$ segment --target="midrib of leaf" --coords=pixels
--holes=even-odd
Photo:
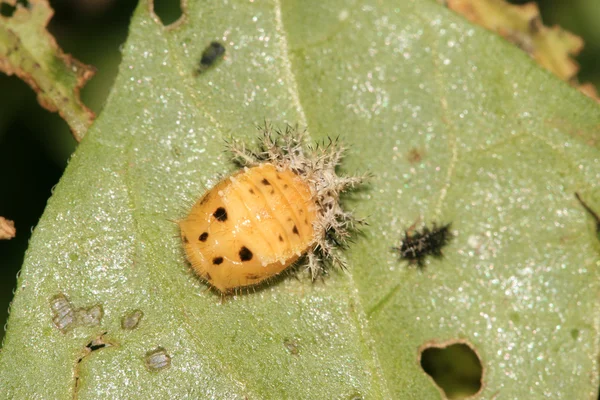
[[[378,377],[382,385],[382,397],[388,399],[392,399],[385,377],[374,342],[372,335],[368,328],[368,322],[359,292],[358,288],[354,281],[352,274],[352,265],[344,271],[347,275],[347,279],[343,281],[347,284],[347,294],[354,300],[354,304],[359,306],[355,311],[357,329],[361,332],[367,347],[371,352],[370,357],[373,362],[368,365],[374,369],[373,375]],[[300,124],[305,126],[310,130],[311,125],[306,115],[300,93],[298,89],[296,76],[293,71],[292,61],[289,56],[289,50],[287,38],[287,33],[283,24],[282,15],[281,4],[280,0],[273,0],[277,29],[280,38],[278,42],[284,56],[284,62],[289,91],[301,118]]]

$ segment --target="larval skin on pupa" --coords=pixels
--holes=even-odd
[[[309,183],[317,210],[317,217],[313,223],[315,239],[314,244],[306,253],[306,264],[314,280],[323,269],[325,263],[345,268],[345,263],[336,250],[346,246],[351,235],[364,221],[354,217],[352,213],[344,210],[340,203],[340,195],[364,182],[366,176],[338,176],[335,169],[341,163],[345,149],[337,139],[331,139],[315,145],[306,145],[308,133],[297,126],[287,125],[284,130],[274,129],[268,122],[262,127],[258,127],[262,132],[256,149],[249,149],[243,141],[233,140],[227,143],[228,150],[233,154],[235,162],[241,166],[249,168],[258,166],[264,163],[270,163],[280,170],[291,170]]]

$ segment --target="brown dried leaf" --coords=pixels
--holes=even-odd
[[[461,14],[471,21],[488,29],[496,32],[518,46],[529,54],[537,63],[557,76],[561,79],[569,82],[583,93],[599,101],[595,90],[590,90],[589,84],[579,85],[575,76],[579,69],[578,64],[570,57],[578,54],[584,46],[583,40],[578,36],[557,26],[549,27],[543,25],[537,4],[532,2],[521,5],[512,5],[503,0],[447,0],[447,7]]]
[[[0,240],[8,240],[14,238],[16,234],[16,229],[13,221],[0,216]]]
[[[94,75],[94,68],[78,61],[60,49],[52,35],[47,31],[46,25],[54,13],[47,0],[30,0],[28,6],[17,4],[15,0],[0,0],[5,3],[17,7],[11,17],[0,17],[0,70],[9,75],[16,74],[36,91],[39,103],[45,108],[51,111],[57,111],[70,127],[76,139],[79,142],[96,116],[81,102],[79,94],[80,88]]]

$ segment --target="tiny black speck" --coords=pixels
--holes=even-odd
[[[210,45],[206,47],[202,54],[200,62],[202,66],[206,67],[210,66],[225,53],[225,48],[220,42],[212,41]]]
[[[253,254],[249,249],[244,246],[240,249],[239,254],[241,262],[242,261],[249,261],[253,258]]]
[[[283,238],[280,234],[278,237],[278,238],[280,242],[283,242]]]
[[[297,235],[299,235],[299,232],[295,224],[293,228],[293,233]]]
[[[261,182],[263,185],[268,186],[270,185],[270,182],[265,178],[263,178]]]
[[[184,243],[188,243],[189,242],[186,236],[183,236],[183,241]]]
[[[219,207],[213,214],[214,217],[219,221],[223,222],[227,220],[227,212],[225,208],[221,207]]]
[[[210,281],[212,279],[211,275],[207,272],[205,274],[205,278]]]
[[[199,240],[203,242],[205,242],[206,241],[208,237],[208,233],[206,232],[202,233],[199,237]]]
[[[216,257],[214,258],[213,259],[213,264],[218,265],[220,265],[223,261],[223,257]]]
[[[251,194],[255,194],[254,190],[251,188],[250,187],[249,191]]]

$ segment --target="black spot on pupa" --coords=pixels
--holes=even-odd
[[[209,194],[208,193],[201,199],[200,204],[203,204],[207,202],[209,198]]]
[[[223,257],[217,257],[213,258],[213,261],[212,261],[214,265],[220,265],[223,261]]]
[[[279,234],[278,238],[280,242],[283,242],[284,241],[282,236],[280,235]]]
[[[292,230],[294,234],[299,235],[299,232],[296,226],[297,225],[294,225],[293,230]]]
[[[284,189],[288,189],[289,185],[287,184],[285,184],[283,185]]]
[[[272,195],[275,193],[273,188],[272,190],[271,188],[270,193]]]
[[[254,190],[251,188],[250,187],[249,191],[251,194],[255,194]]]
[[[266,186],[270,186],[271,185],[269,181],[265,178],[263,178],[261,182],[262,184]]]
[[[183,242],[187,244],[188,242],[189,244],[189,241],[187,237],[185,236],[183,236]]]
[[[218,59],[224,55],[225,51],[225,47],[219,42],[213,41],[205,49],[202,54],[200,62],[201,66],[205,68],[210,66],[214,64]]]
[[[241,261],[250,261],[253,257],[253,253],[246,247],[244,246],[240,249],[239,254]]]
[[[205,279],[209,280],[209,282],[212,278],[210,274],[211,273],[206,272],[205,275]]]
[[[202,233],[199,237],[199,240],[203,242],[205,242],[206,241],[208,237],[208,233],[206,232]]]
[[[219,207],[213,214],[213,215],[218,221],[223,222],[227,220],[227,212],[225,208],[221,207]]]

